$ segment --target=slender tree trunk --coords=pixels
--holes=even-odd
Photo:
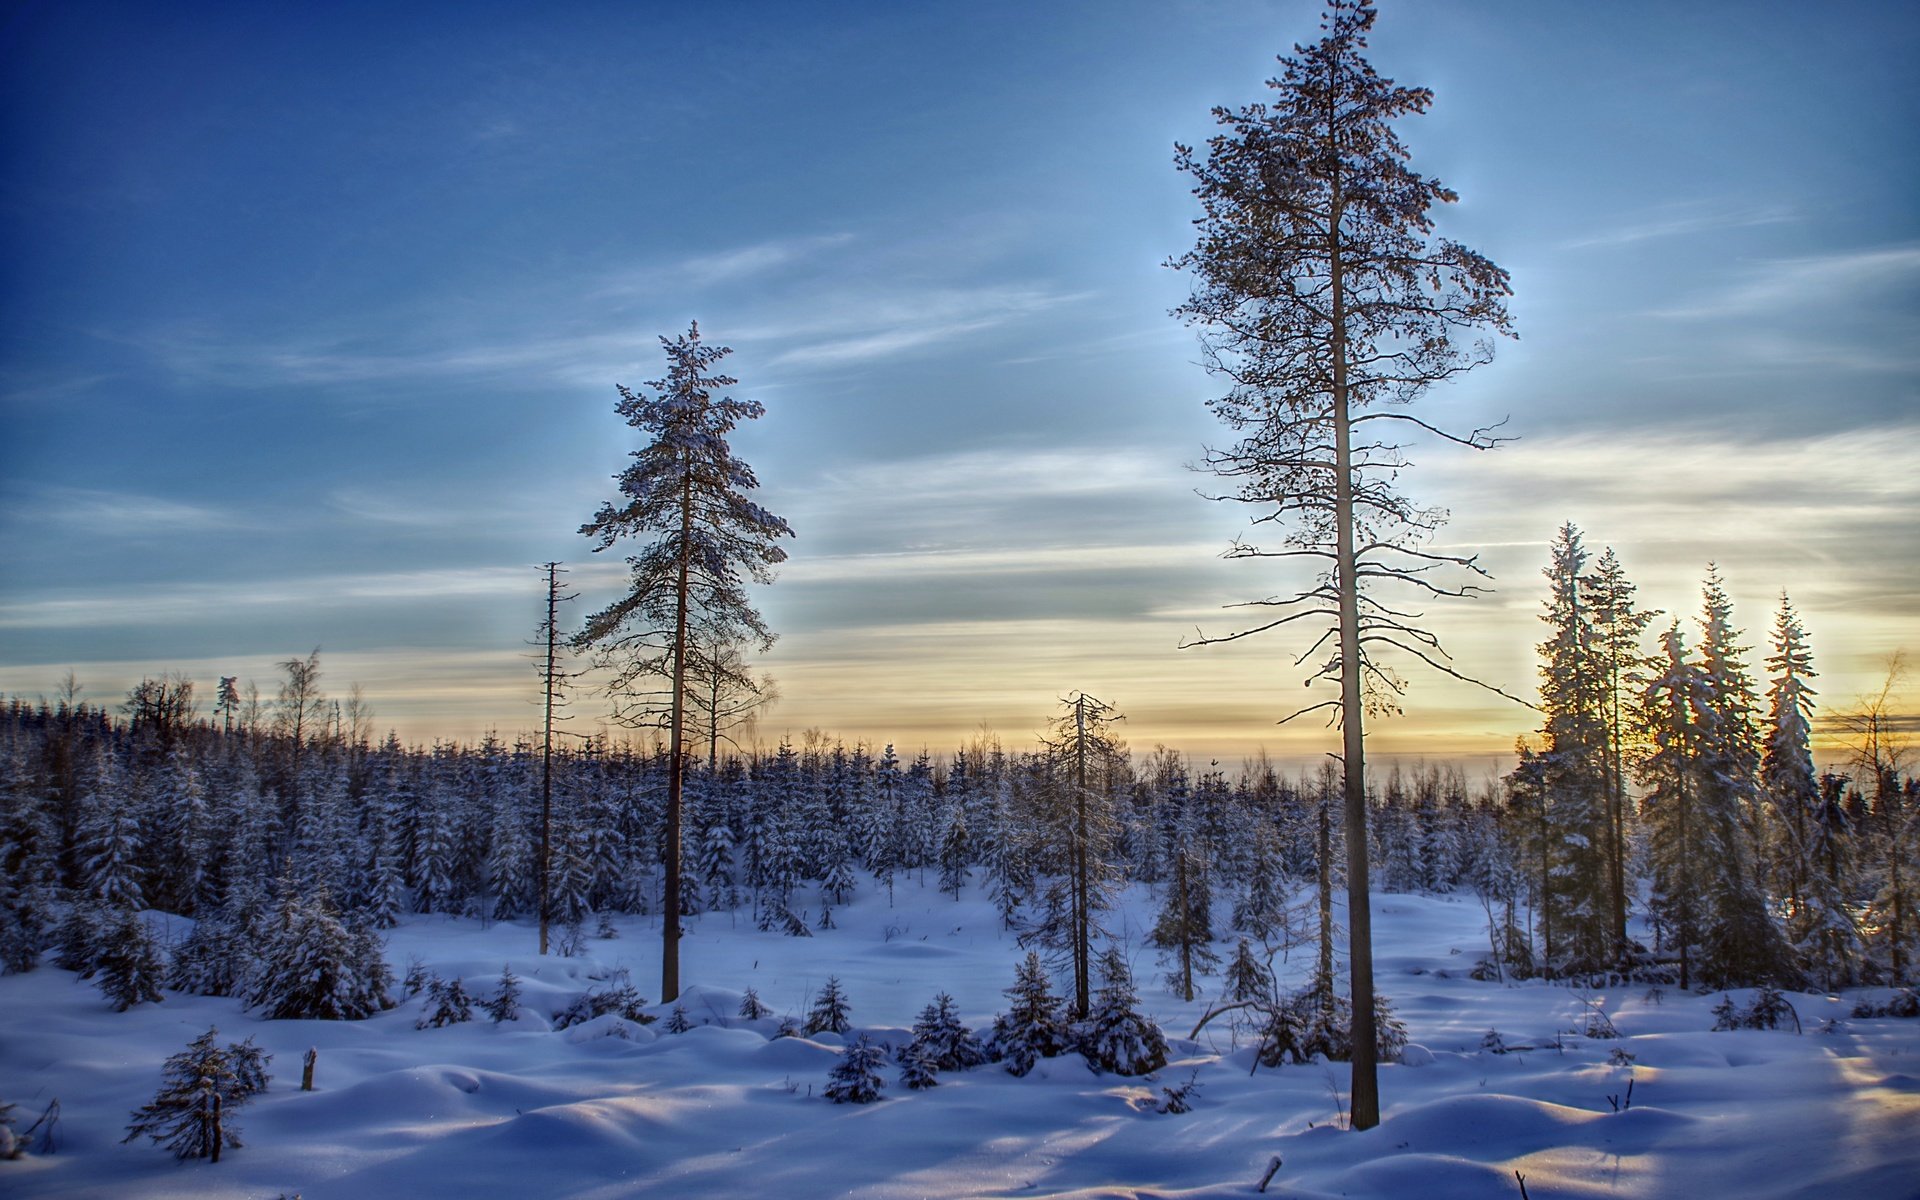
[[[1379,1123],[1374,981],[1371,942],[1361,657],[1352,475],[1353,470],[1348,385],[1345,296],[1340,229],[1342,210],[1340,180],[1335,174],[1329,228],[1332,313],[1333,418],[1335,439],[1336,509],[1336,558],[1341,664],[1344,797],[1347,845],[1351,998],[1353,1012],[1351,1076],[1351,1127],[1359,1131]],[[1336,117],[1329,113],[1330,136]]]
[[[1611,663],[1609,688],[1608,797],[1610,884],[1612,899],[1612,921],[1617,963],[1624,970],[1628,958],[1627,911],[1624,859],[1624,829],[1625,791],[1619,670],[1617,663]]]
[[[541,830],[539,869],[539,954],[548,954],[551,916],[552,745],[556,679],[555,672],[558,562],[548,562],[547,642],[545,665]]]
[[[1317,840],[1317,882],[1319,918],[1319,941],[1316,986],[1320,992],[1320,1003],[1323,1017],[1330,1021],[1333,1014],[1333,989],[1335,965],[1331,828],[1331,811],[1332,797],[1330,788],[1323,787],[1319,798]]]
[[[1680,846],[1680,868],[1675,884],[1680,889],[1681,903],[1678,908],[1675,933],[1679,951],[1680,971],[1680,986],[1683,991],[1690,987],[1690,945],[1696,933],[1694,871],[1688,820],[1690,805],[1685,773],[1688,768],[1683,766],[1677,788],[1677,824]]]
[[[685,772],[683,731],[686,646],[688,638],[689,581],[692,521],[691,474],[683,482],[681,505],[681,536],[676,585],[674,657],[669,736],[669,782],[663,843],[664,875],[661,1003],[676,1001],[679,994],[679,969],[682,802]]]
[[[1071,865],[1075,875],[1073,888],[1074,902],[1073,960],[1075,979],[1075,1016],[1085,1020],[1090,1009],[1089,967],[1090,915],[1090,870],[1088,838],[1085,694],[1081,693],[1076,699],[1075,780],[1075,848]]]

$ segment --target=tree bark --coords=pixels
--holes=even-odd
[[[1351,1126],[1359,1131],[1379,1124],[1376,1029],[1370,915],[1361,659],[1352,477],[1352,453],[1347,370],[1346,307],[1340,233],[1342,211],[1340,181],[1335,174],[1329,229],[1332,308],[1333,417],[1336,455],[1336,557],[1341,667],[1344,798],[1349,910],[1349,949],[1352,1009]],[[1331,135],[1335,116],[1328,114]]]
[[[676,1001],[679,994],[679,969],[682,801],[684,785],[684,706],[685,664],[688,635],[689,582],[692,522],[692,480],[690,472],[684,479],[681,500],[681,534],[676,586],[674,658],[669,735],[669,782],[662,851],[664,871],[661,1003]]]

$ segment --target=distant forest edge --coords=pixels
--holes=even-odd
[[[1541,731],[1505,778],[1476,781],[1444,764],[1369,775],[1368,851],[1378,891],[1477,894],[1487,911],[1490,977],[1630,976],[1706,986],[1911,983],[1920,946],[1920,788],[1882,698],[1847,717],[1851,766],[1817,774],[1809,750],[1813,668],[1805,632],[1784,596],[1773,632],[1765,702],[1755,686],[1719,578],[1710,571],[1693,646],[1676,620],[1648,653],[1647,625],[1610,552],[1590,571],[1578,529],[1565,526],[1555,544],[1541,653]],[[670,767],[664,749],[576,737],[554,752],[550,820],[543,840],[540,744],[530,739],[416,747],[373,741],[371,712],[357,691],[343,708],[323,695],[318,655],[288,661],[276,698],[248,703],[228,679],[209,717],[183,677],[144,680],[115,711],[65,697],[0,704],[0,945],[8,971],[30,970],[48,948],[65,964],[91,968],[127,915],[150,907],[240,931],[290,902],[325,913],[362,943],[407,911],[515,921],[539,915],[543,856],[550,920],[575,930],[601,913],[663,913],[663,813]],[[985,888],[1006,925],[1084,975],[1108,893],[1127,882],[1150,885],[1169,907],[1150,937],[1187,981],[1220,969],[1215,944],[1238,935],[1271,945],[1335,942],[1330,916],[1345,864],[1338,762],[1292,776],[1258,759],[1226,771],[1163,747],[1137,755],[1109,736],[1104,704],[1089,737],[1084,697],[1070,698],[1036,748],[1009,749],[987,734],[941,758],[843,743],[816,731],[766,750],[689,738],[680,913],[729,912],[795,937],[826,924],[857,888],[890,888],[907,873],[955,894]],[[171,985],[202,991],[205,959],[176,953]]]

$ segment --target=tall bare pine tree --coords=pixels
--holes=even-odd
[[[1209,368],[1231,385],[1210,407],[1241,439],[1209,455],[1209,467],[1234,483],[1229,497],[1256,508],[1255,524],[1287,528],[1282,546],[1235,545],[1230,557],[1303,557],[1318,567],[1317,581],[1297,594],[1255,602],[1278,610],[1255,626],[1217,641],[1301,623],[1319,631],[1300,660],[1330,651],[1312,675],[1338,682],[1340,698],[1309,707],[1336,709],[1343,731],[1354,1031],[1352,1124],[1362,1130],[1378,1123],[1362,711],[1392,709],[1403,682],[1378,654],[1394,648],[1449,674],[1457,674],[1437,641],[1410,613],[1378,600],[1374,585],[1393,582],[1427,595],[1470,592],[1434,576],[1448,566],[1478,571],[1472,559],[1436,552],[1430,538],[1445,514],[1412,503],[1393,486],[1404,460],[1399,432],[1423,432],[1480,449],[1493,443],[1486,431],[1448,434],[1405,408],[1429,386],[1491,359],[1491,343],[1456,344],[1470,329],[1509,333],[1507,273],[1467,247],[1432,236],[1431,206],[1457,199],[1451,190],[1412,171],[1392,121],[1429,108],[1431,91],[1398,86],[1376,74],[1365,55],[1375,15],[1370,0],[1332,0],[1318,42],[1284,57],[1268,103],[1214,111],[1223,131],[1210,138],[1204,155],[1177,146],[1176,165],[1193,176],[1203,211],[1195,247],[1170,264],[1197,275],[1196,289],[1177,313],[1202,328]]]

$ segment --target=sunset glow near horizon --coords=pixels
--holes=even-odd
[[[1287,634],[1181,651],[1182,641],[1243,627],[1234,605],[1299,585],[1280,564],[1221,561],[1249,514],[1199,496],[1211,480],[1187,467],[1220,440],[1193,332],[1168,316],[1189,282],[1161,264],[1190,246],[1196,206],[1171,150],[1211,135],[1210,107],[1259,101],[1278,54],[1317,35],[1317,3],[740,5],[723,10],[336,5],[313,11],[123,3],[17,6],[0,24],[6,260],[0,334],[0,694],[50,698],[69,669],[94,702],[115,704],[141,676],[184,671],[206,705],[221,675],[275,690],[277,662],[319,648],[328,692],[362,684],[383,733],[467,741],[537,725],[531,646],[547,559],[569,566],[575,622],[618,592],[626,567],[577,535],[636,442],[613,411],[615,390],[662,374],[658,340],[695,320],[766,414],[734,439],[763,482],[759,499],[797,530],[777,584],[756,594],[779,642],[765,661],[783,697],[757,730],[764,744],[809,730],[943,756],[986,729],[1019,748],[1078,690],[1113,704],[1136,751],[1164,743],[1231,766],[1259,750],[1298,766],[1338,748],[1321,721],[1274,722],[1317,698]],[[1787,590],[1811,635],[1823,715],[1879,690],[1892,652],[1920,646],[1920,123],[1920,11],[1881,3],[1538,6],[1382,1],[1372,60],[1385,76],[1435,90],[1433,112],[1401,123],[1415,166],[1459,191],[1438,227],[1512,271],[1518,343],[1421,403],[1427,419],[1462,428],[1510,418],[1500,450],[1416,445],[1404,489],[1453,513],[1441,540],[1490,568],[1491,595],[1425,606],[1462,671],[1532,698],[1548,542],[1564,521],[1618,553],[1643,602],[1693,624],[1707,562],[1719,564],[1762,689],[1774,608]],[[1497,767],[1537,715],[1499,697],[1410,666],[1405,715],[1369,725],[1376,754]],[[594,731],[602,701],[581,692],[569,727]]]

